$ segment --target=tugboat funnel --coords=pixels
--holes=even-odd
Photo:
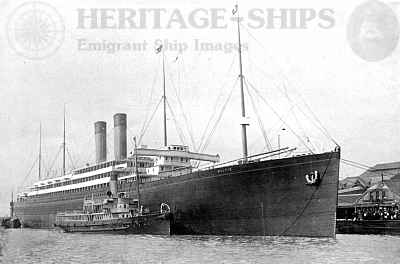
[[[117,180],[118,178],[116,173],[112,173],[110,177],[110,180],[109,184],[110,190],[112,197],[117,197],[118,188],[117,187]]]

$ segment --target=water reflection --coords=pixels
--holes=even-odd
[[[0,230],[0,245],[4,244],[0,258],[6,263],[264,263],[268,262],[275,263],[358,263],[371,261],[375,263],[397,263],[400,258],[400,245],[399,237],[379,236],[338,235],[336,239],[273,237],[221,236],[165,236],[90,234],[68,234],[55,231],[41,230],[21,229],[17,230]]]

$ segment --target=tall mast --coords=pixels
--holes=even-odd
[[[164,146],[167,146],[167,129],[166,112],[166,94],[165,71],[165,63],[164,50],[162,50],[162,62],[163,80],[163,108],[164,112],[163,113],[164,131]]]
[[[137,152],[137,148],[136,137],[134,137],[134,144],[135,162],[135,170],[137,185],[136,183],[137,188],[137,192],[138,206],[139,211],[140,209],[140,178],[138,170],[138,163]]]
[[[10,209],[10,217],[13,218],[14,214],[14,207],[13,194],[13,190],[11,194]]]
[[[66,131],[65,120],[65,116],[66,108],[64,103],[64,110],[63,127],[63,175],[65,175],[66,166],[65,165],[65,161],[66,161],[65,159],[66,155],[65,157],[66,149],[66,134],[65,129]]]
[[[164,146],[167,146],[167,126],[166,107],[166,91],[165,64],[165,59],[163,45],[159,45],[156,49],[156,54],[162,52],[162,61],[163,87],[163,94],[162,98],[163,102],[163,119],[164,137]]]
[[[42,154],[41,152],[42,138],[41,134],[42,130],[42,126],[40,122],[39,138],[39,158],[38,173],[38,180],[41,180],[41,158]]]
[[[235,5],[235,9],[234,11],[237,15],[237,21],[238,39],[238,43],[239,65],[239,76],[240,80],[241,102],[241,108],[242,118],[243,118],[241,126],[242,126],[242,144],[243,158],[245,162],[247,159],[248,154],[247,145],[247,137],[246,126],[249,125],[245,123],[246,112],[245,111],[244,86],[243,88],[243,85],[244,81],[242,65],[241,41],[240,28],[240,19],[239,14],[238,5]]]

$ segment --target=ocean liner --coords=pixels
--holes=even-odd
[[[340,147],[325,153],[312,153],[281,158],[281,154],[291,150],[286,148],[250,156],[247,150],[246,122],[241,123],[243,157],[229,162],[220,162],[219,155],[192,152],[186,145],[172,145],[167,143],[166,118],[165,73],[163,59],[164,123],[164,146],[160,148],[137,147],[131,155],[127,155],[127,114],[119,113],[114,115],[114,160],[107,161],[106,138],[106,122],[98,121],[94,125],[96,164],[75,170],[69,173],[65,173],[65,128],[64,132],[64,163],[62,176],[38,181],[25,192],[19,193],[15,206],[15,213],[25,227],[42,228],[53,228],[57,213],[70,210],[79,210],[85,197],[106,198],[111,177],[118,177],[118,190],[136,199],[140,194],[140,201],[152,210],[157,210],[163,201],[170,206],[172,218],[171,227],[171,234],[228,235],[268,235],[289,236],[334,237],[339,173]],[[244,95],[240,37],[240,25],[238,16],[239,61],[242,117],[246,117]],[[210,163],[201,169],[193,165],[200,161]]]

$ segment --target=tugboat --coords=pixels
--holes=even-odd
[[[83,208],[83,212],[71,212],[57,213],[55,226],[67,232],[100,232],[123,233],[142,234],[165,235],[170,235],[170,208],[166,203],[161,204],[159,212],[151,212],[147,209],[143,209],[138,200],[127,197],[125,192],[120,192],[117,197],[110,197],[101,202],[97,202],[92,199],[84,199]]]
[[[137,181],[137,199],[130,198],[125,192],[117,192],[117,175],[113,174],[110,178],[109,185],[110,189],[107,193],[108,197],[102,201],[95,201],[93,198],[89,199],[84,198],[83,205],[83,211],[79,212],[64,212],[56,214],[55,227],[59,228],[67,232],[100,232],[123,233],[141,234],[164,235],[171,235],[171,220],[170,207],[165,203],[161,203],[160,207],[160,211],[152,212],[140,204],[139,179]],[[139,175],[136,168],[136,177],[140,176]]]

